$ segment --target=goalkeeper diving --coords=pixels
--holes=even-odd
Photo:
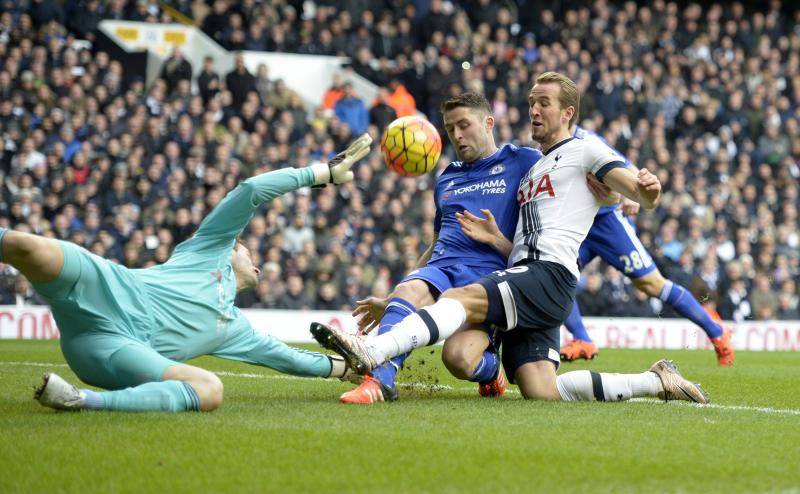
[[[166,263],[147,269],[129,269],[93,254],[74,244],[0,228],[0,262],[12,265],[30,280],[38,293],[46,299],[61,333],[60,347],[69,366],[82,381],[107,391],[80,390],[52,372],[45,374],[43,384],[35,391],[35,397],[43,406],[71,410],[166,411],[212,411],[223,402],[223,384],[214,373],[182,362],[205,354],[262,366],[298,376],[346,378],[346,364],[338,357],[290,347],[272,337],[257,333],[234,303],[236,293],[256,286],[260,272],[253,264],[248,248],[236,240],[260,205],[283,194],[303,187],[345,183],[353,180],[352,165],[369,153],[372,139],[365,133],[327,163],[318,163],[305,168],[287,168],[251,177],[235,187],[203,221],[194,236],[178,245]]]

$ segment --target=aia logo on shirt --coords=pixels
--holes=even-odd
[[[556,197],[549,174],[545,174],[535,183],[532,177],[525,178],[521,184],[517,196],[518,204],[522,205],[544,194],[551,198]]]

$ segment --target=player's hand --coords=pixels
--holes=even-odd
[[[371,296],[356,302],[357,306],[352,312],[353,317],[358,318],[357,322],[359,333],[364,334],[368,334],[377,327],[382,318],[388,303],[388,298],[380,298]]]
[[[594,174],[590,173],[586,175],[587,179],[587,185],[591,193],[594,195],[598,202],[604,202],[608,200],[609,196],[613,191],[609,187],[603,184]]]
[[[624,216],[628,217],[631,216],[635,216],[639,212],[640,208],[640,204],[627,198],[623,197],[622,201],[619,206]]]
[[[647,208],[653,208],[659,202],[661,191],[661,184],[657,176],[652,173],[648,170],[643,168],[639,170],[637,177],[637,184],[641,194],[646,204],[642,204]]]
[[[346,183],[353,180],[354,174],[351,170],[352,166],[358,161],[366,156],[369,152],[372,139],[368,133],[364,133],[349,145],[347,149],[341,152],[331,159],[327,165],[323,164],[312,165],[315,177],[315,186],[323,186],[329,183],[338,184]]]
[[[465,235],[474,240],[483,243],[494,244],[499,236],[503,236],[498,227],[495,219],[491,211],[487,209],[480,210],[487,218],[481,218],[466,210],[462,213],[456,212],[455,215]]]

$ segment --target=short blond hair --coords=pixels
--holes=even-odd
[[[580,100],[580,92],[575,82],[568,77],[560,73],[554,72],[546,72],[536,77],[535,84],[540,84],[551,83],[558,84],[560,88],[559,101],[561,108],[565,109],[569,106],[573,106],[574,112],[569,122],[570,128],[578,118],[579,114]]]

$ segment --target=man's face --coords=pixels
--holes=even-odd
[[[258,283],[258,278],[260,274],[260,270],[254,266],[249,250],[242,243],[237,243],[232,254],[231,262],[237,282],[237,291],[243,291],[247,289],[253,289]]]
[[[457,107],[443,113],[445,129],[458,157],[462,162],[470,163],[485,156],[491,144],[491,135],[494,123],[494,118],[477,109],[465,107]]]
[[[575,111],[570,106],[562,110],[559,98],[561,89],[559,85],[554,83],[535,84],[529,95],[529,112],[533,140],[542,143],[550,142],[555,134],[563,130],[568,132],[569,119]]]

